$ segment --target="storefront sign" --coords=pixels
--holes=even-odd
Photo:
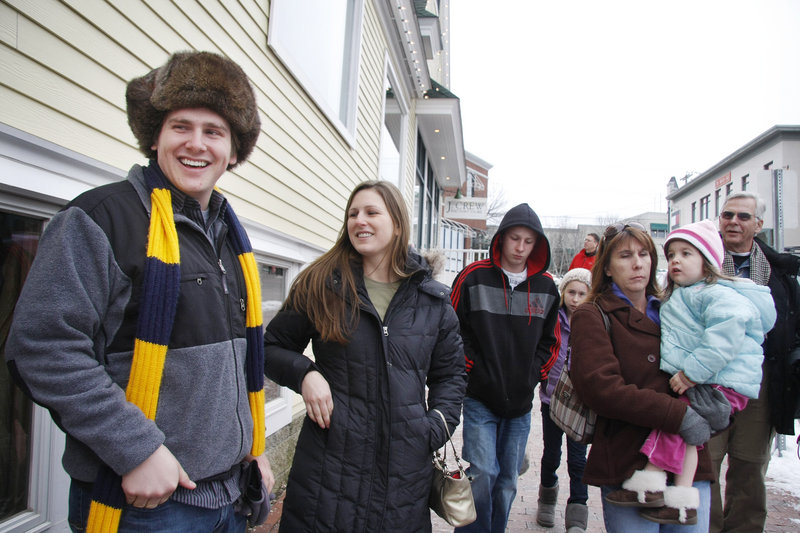
[[[451,219],[484,220],[487,218],[487,198],[478,198],[474,197],[457,199],[453,197],[445,199],[445,206],[444,217]]]

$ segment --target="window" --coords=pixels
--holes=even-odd
[[[657,239],[662,238],[666,238],[669,230],[667,224],[651,223],[650,226],[650,234],[653,238]]]
[[[697,221],[697,209],[696,202],[692,202],[691,207],[691,221],[692,223]]]
[[[417,163],[414,196],[414,202],[412,226],[412,236],[415,246],[422,250],[428,249],[436,245],[438,237],[438,230],[440,223],[439,205],[440,199],[440,188],[436,182],[432,167],[428,162],[427,151],[420,135],[417,135]]]
[[[710,195],[705,195],[707,196],[702,197],[700,201],[700,220],[709,219],[710,199]]]
[[[721,189],[717,189],[716,191],[715,189],[715,217],[718,217],[720,213],[721,205]]]
[[[268,33],[268,44],[321,110],[351,145],[355,141],[358,68],[360,53],[363,0],[272,0]]]
[[[742,191],[746,191],[749,184],[749,174],[745,174],[741,179],[741,189]]]
[[[680,226],[680,210],[676,210],[671,212],[670,228],[675,229]]]
[[[269,322],[277,313],[283,302],[287,294],[287,268],[273,265],[266,262],[258,261],[258,265],[259,277],[261,285],[263,323],[265,327]],[[265,395],[266,403],[282,398],[281,387],[277,384],[265,377]]]
[[[0,484],[0,521],[27,509],[29,488],[32,414],[32,403],[12,381],[6,365],[2,363],[0,370],[2,377],[0,384],[0,412],[4,413],[0,420],[0,429],[3,437],[0,441],[0,462],[3,480]],[[38,241],[44,225],[43,220],[12,213],[0,212],[0,228],[2,232],[2,241],[0,245],[0,329],[0,346],[3,352],[14,308],[36,252]]]
[[[379,167],[380,179],[388,181],[401,188],[401,178],[403,169],[401,155],[401,145],[405,135],[407,120],[407,112],[406,107],[397,94],[391,81],[393,77],[387,72],[384,82],[385,95],[384,106],[384,120],[382,128],[380,147],[380,160]]]
[[[732,194],[733,190],[733,185],[732,183],[728,183],[726,186],[725,193],[726,198]]]

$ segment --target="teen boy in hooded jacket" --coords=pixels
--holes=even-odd
[[[504,532],[516,490],[517,477],[523,460],[530,427],[532,401],[537,383],[545,379],[559,352],[560,334],[557,327],[559,295],[553,279],[546,271],[550,262],[550,248],[537,214],[525,202],[511,209],[504,217],[491,244],[489,258],[469,264],[454,281],[451,298],[460,322],[469,379],[463,410],[463,457],[468,461],[478,520],[456,532]]]

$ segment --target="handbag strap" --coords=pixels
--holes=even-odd
[[[600,314],[604,324],[607,333],[610,334],[610,321],[607,315],[603,310],[597,303],[596,300],[592,302]],[[569,362],[571,355],[571,346],[569,346],[565,360],[565,367],[569,369]]]
[[[459,470],[463,471],[463,468],[460,462],[460,458],[457,453],[456,449],[452,441],[451,434],[448,427],[446,420],[442,412],[438,409],[435,408],[431,410],[439,414],[442,419],[448,437],[448,441],[453,451],[453,454],[457,463]],[[447,444],[446,442],[443,447],[444,448],[443,461],[446,462]],[[438,455],[438,449],[433,453]]]
[[[596,307],[600,314],[602,318],[607,333],[610,333],[610,323],[609,319],[607,315],[603,310],[597,303],[596,301],[593,301],[593,305]]]

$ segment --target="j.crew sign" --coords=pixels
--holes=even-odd
[[[487,216],[487,198],[462,198],[458,199],[452,198],[445,199],[445,209],[444,216],[451,219],[485,220]]]

